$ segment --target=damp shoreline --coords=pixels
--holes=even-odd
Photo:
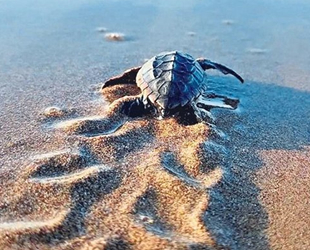
[[[252,3],[242,0],[232,3],[228,1],[219,2],[214,0],[203,3],[195,0],[178,2],[120,1],[105,2],[80,0],[70,4],[57,1],[51,5],[43,1],[36,0],[28,2],[19,1],[12,3],[6,1],[0,8],[0,27],[3,34],[0,38],[0,129],[2,134],[0,144],[0,233],[8,237],[0,245],[18,249],[33,249],[32,241],[40,249],[98,246],[117,246],[145,249],[155,245],[159,249],[185,247],[199,247],[239,249],[279,249],[306,249],[310,248],[308,191],[310,180],[309,118],[310,103],[309,18],[310,4],[306,1],[274,1],[260,0]],[[160,121],[149,119],[130,120],[118,113],[119,101],[109,106],[123,92],[130,96],[136,95],[138,90],[118,87],[105,94],[100,89],[102,82],[132,67],[140,65],[159,52],[179,50],[196,57],[205,57],[234,69],[246,80],[243,86],[234,79],[209,71],[208,90],[240,100],[237,110],[213,109],[217,131],[210,133],[207,126],[182,127],[170,120]],[[133,236],[126,229],[128,225],[132,228]]]

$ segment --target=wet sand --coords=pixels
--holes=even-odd
[[[0,245],[2,249],[91,249],[96,246],[101,249],[221,249],[310,249],[309,176],[310,59],[309,4],[305,1],[258,1],[251,3],[244,1],[218,3],[217,1],[158,2],[138,1],[87,2],[81,0],[71,4],[60,3],[48,7],[44,1],[32,1],[15,4],[7,2],[0,7],[0,101],[1,128],[0,161]],[[138,89],[118,86],[99,92],[102,82],[128,68],[142,64],[144,60],[160,52],[179,49],[196,57],[206,57],[231,67],[245,78],[246,83],[240,86],[233,78],[214,75],[209,82],[210,90],[241,99],[237,111],[214,109],[216,131],[205,124],[187,126],[179,125],[173,118],[159,121],[151,117],[130,119],[119,112],[124,95],[135,96]],[[105,40],[105,33],[125,34],[123,41]],[[59,107],[62,112],[48,111],[53,106]]]

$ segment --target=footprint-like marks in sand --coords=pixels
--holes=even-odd
[[[57,152],[46,154],[40,155],[36,157],[31,169],[30,178],[38,181],[46,179],[55,179],[75,173],[81,171],[86,168],[87,164],[86,159],[80,152],[72,152],[68,151]]]
[[[170,173],[186,183],[192,186],[197,187],[200,185],[200,182],[194,178],[193,178],[188,174],[184,168],[185,167],[181,165],[177,162],[176,158],[172,152],[163,152],[161,155],[161,165]]]
[[[158,209],[157,204],[158,203],[156,191],[150,188],[145,191],[137,200],[133,209],[133,213],[136,221],[147,229],[146,230],[156,235],[158,235],[162,237],[167,237],[169,236],[169,232],[171,229],[160,217],[158,213]]]
[[[112,134],[116,132],[124,125],[125,121],[112,122],[108,119],[106,119],[103,117],[90,117],[86,118],[79,118],[60,122],[55,124],[54,128],[63,130],[70,133],[82,135],[86,137],[93,137],[103,135],[107,135]]]
[[[117,187],[120,183],[121,177],[116,171],[112,169],[107,168],[99,170],[96,174],[85,177],[71,186],[69,190],[71,202],[71,206],[69,211],[66,215],[61,224],[53,230],[51,232],[43,234],[39,233],[32,233],[25,236],[28,240],[33,241],[39,240],[41,242],[48,243],[52,243],[53,241],[57,241],[61,242],[65,240],[71,239],[75,237],[86,235],[85,217],[89,211],[88,211],[92,205],[94,203],[105,195],[109,193]]]
[[[36,215],[45,211],[32,211],[33,215],[29,220],[14,220],[10,222],[0,223],[0,233],[16,232],[6,239],[10,241],[15,241],[17,245],[22,245],[26,242],[35,242],[38,244],[49,244],[60,243],[73,238],[80,237],[86,234],[85,218],[87,215],[91,206],[97,201],[114,190],[120,185],[121,179],[121,174],[115,169],[102,164],[93,165],[94,160],[89,160],[88,155],[84,155],[86,150],[82,149],[80,150],[62,151],[42,155],[35,157],[34,162],[26,168],[27,175],[24,189],[31,189],[34,197],[43,194],[48,196],[53,194],[48,194],[50,189],[55,189],[59,190],[58,196],[61,202],[66,204],[63,208],[60,204],[57,210],[57,205],[46,201],[45,208],[47,211],[54,210],[54,214],[46,214],[45,217],[51,216],[52,218],[44,220]],[[45,204],[31,204],[32,207],[41,206]],[[39,197],[36,202],[40,202]]]
[[[67,249],[84,249],[98,247],[105,249],[129,248],[136,249],[207,249],[215,245],[202,217],[209,204],[208,190],[221,180],[223,173],[222,167],[225,163],[228,152],[224,147],[205,138],[222,137],[222,134],[211,127],[201,123],[185,126],[173,118],[158,120],[151,117],[135,118],[126,117],[121,113],[122,105],[132,97],[122,97],[122,90],[118,87],[112,89],[108,96],[118,98],[109,107],[107,113],[101,116],[56,121],[53,125],[60,135],[66,137],[69,149],[45,154],[34,157],[32,163],[25,168],[16,188],[19,198],[7,203],[5,210],[10,211],[16,207],[16,218],[0,216],[4,223],[0,223],[0,234],[5,233],[8,237],[0,245],[12,247],[21,246],[25,249],[31,249],[28,244],[34,244],[40,248]],[[20,205],[24,199],[29,200],[29,212],[20,210]],[[123,93],[127,92],[125,87]]]

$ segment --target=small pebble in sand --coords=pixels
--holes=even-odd
[[[120,33],[108,33],[105,35],[105,39],[111,41],[124,41],[125,38],[124,34]]]
[[[189,31],[191,32],[187,32],[187,35],[192,36],[192,37],[196,35],[196,32],[195,32]]]
[[[95,29],[97,30],[97,31],[101,33],[107,32],[107,28],[103,27],[99,27]]]
[[[255,54],[265,54],[267,51],[265,49],[255,48],[248,48],[247,51],[248,53]]]
[[[58,107],[54,106],[52,106],[47,108],[43,111],[43,115],[48,118],[56,117],[60,117],[64,116],[66,112],[62,109]]]
[[[222,23],[226,25],[231,25],[235,23],[234,21],[229,19],[224,19],[226,20],[222,20]]]
[[[147,216],[141,215],[140,214],[140,218],[142,222],[149,224],[153,223],[155,221],[153,219]]]

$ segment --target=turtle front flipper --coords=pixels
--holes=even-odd
[[[200,58],[196,60],[204,70],[211,69],[215,69],[220,71],[224,74],[230,74],[234,76],[242,83],[244,82],[244,81],[240,75],[239,75],[231,69],[230,69],[225,66],[211,61],[203,58]]]
[[[113,77],[108,80],[103,84],[102,88],[119,84],[136,84],[136,76],[138,72],[141,68],[141,66],[139,67],[137,67],[126,70],[123,74]]]

